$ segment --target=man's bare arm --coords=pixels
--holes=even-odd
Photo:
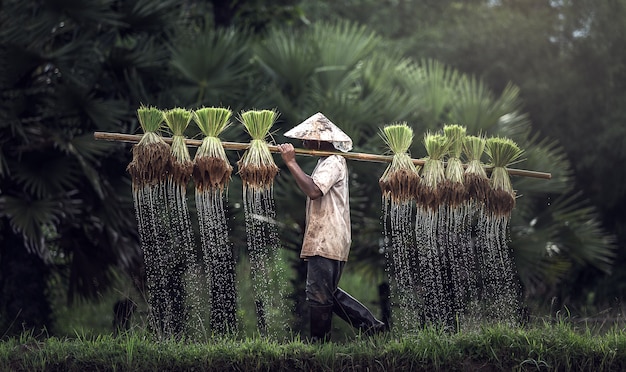
[[[310,199],[317,199],[323,195],[318,186],[313,182],[312,178],[301,169],[295,158],[295,151],[292,144],[286,143],[288,144],[282,144],[278,146],[282,157],[286,165],[290,171],[299,187]]]

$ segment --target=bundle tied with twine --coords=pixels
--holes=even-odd
[[[487,139],[486,144],[485,151],[490,161],[490,165],[493,166],[490,181],[491,186],[487,207],[489,211],[498,216],[509,216],[515,205],[515,200],[516,194],[512,186],[510,178],[506,167],[520,158],[523,152],[515,142],[508,138],[494,137]]]
[[[252,139],[249,147],[238,162],[238,172],[246,188],[258,189],[260,190],[271,188],[279,169],[275,163],[265,139],[278,117],[278,113],[273,110],[250,110],[241,113],[239,119]]]
[[[210,189],[222,191],[229,183],[233,169],[229,162],[221,141],[218,137],[220,133],[229,126],[229,120],[232,114],[230,110],[225,108],[209,107],[204,107],[193,112],[193,120],[204,135],[205,136],[194,157],[193,174],[194,181],[197,189],[201,191]]]
[[[423,206],[435,210],[442,204],[441,195],[441,186],[445,179],[445,171],[443,159],[448,150],[449,144],[444,135],[440,134],[435,134],[427,132],[424,136],[423,142],[428,155],[425,159],[422,172],[422,183],[421,194],[417,196],[417,202]]]
[[[467,161],[467,166],[464,173],[465,184],[467,192],[467,197],[470,202],[474,202],[482,204],[486,203],[491,190],[490,183],[483,164],[481,158],[485,150],[486,140],[483,136],[466,136],[463,142],[463,151]]]
[[[408,150],[413,140],[413,130],[404,122],[385,126],[381,131],[381,136],[393,154],[392,160],[380,178],[379,183],[384,198],[389,199],[394,203],[400,204],[408,202],[414,199],[416,195],[421,194],[421,180],[417,169],[408,153]]]
[[[171,169],[169,178],[174,184],[181,185],[186,185],[189,181],[192,175],[193,170],[193,166],[188,149],[185,142],[184,132],[187,128],[192,118],[192,113],[186,109],[180,108],[174,108],[164,112],[164,118],[167,125],[172,133],[171,156]]]
[[[450,125],[445,125],[443,129],[444,135],[446,139],[449,156],[448,155],[447,165],[445,169],[445,180],[442,185],[441,196],[442,202],[452,207],[457,206],[466,201],[466,189],[464,183],[464,169],[463,164],[460,158],[462,153],[464,139],[466,136],[466,128],[455,123]]]
[[[139,123],[144,133],[138,143],[133,146],[132,150],[133,158],[127,167],[127,170],[131,176],[133,187],[141,187],[147,185],[152,186],[165,178],[170,170],[170,146],[164,141],[159,132],[163,126],[164,116],[162,111],[154,107],[141,106],[137,111],[137,115]]]

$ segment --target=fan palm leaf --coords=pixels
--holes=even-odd
[[[519,92],[519,88],[511,84],[507,85],[501,95],[496,99],[491,91],[482,80],[472,77],[464,76],[459,82],[456,88],[455,98],[451,105],[450,116],[453,120],[464,123],[470,132],[477,133],[482,130],[484,132],[489,132],[497,124],[499,119],[504,115],[516,112],[520,109]]]
[[[364,26],[360,26],[354,23],[345,21],[341,21],[333,24],[318,23],[313,26],[311,38],[314,40],[317,57],[320,62],[319,66],[316,70],[317,78],[321,86],[324,91],[334,91],[353,70],[355,66],[372,52],[377,44],[381,39]]]
[[[411,82],[416,84],[412,89],[419,95],[421,104],[419,115],[422,120],[433,125],[440,123],[444,120],[444,115],[449,109],[453,99],[456,99],[455,94],[455,90],[459,77],[458,71],[438,61],[430,59],[420,60],[419,69],[413,77]],[[465,124],[463,121],[452,118],[452,121]]]
[[[249,38],[246,33],[238,32],[232,29],[205,29],[192,34],[193,35],[183,34],[171,45],[172,56],[171,63],[175,70],[181,74],[185,86],[179,93],[198,106],[206,104],[222,103],[227,105],[231,102],[235,103],[245,95],[245,89],[249,72],[249,53],[250,49]]]
[[[276,28],[271,31],[254,49],[256,60],[262,69],[281,91],[293,96],[298,96],[306,94],[307,83],[317,67],[321,64],[316,57],[316,51],[311,39],[308,34],[301,31],[292,29]]]
[[[525,210],[523,214],[519,212],[513,214],[512,243],[516,260],[526,287],[533,292],[539,292],[549,289],[565,278],[569,268],[582,263],[588,264],[604,272],[610,272],[615,254],[615,248],[613,238],[605,233],[599,223],[594,209],[577,194],[565,194],[557,197],[547,207],[539,211],[533,210],[538,214],[528,214],[534,211]]]

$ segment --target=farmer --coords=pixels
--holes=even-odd
[[[293,145],[286,143],[278,146],[284,161],[299,187],[307,195],[306,208],[306,226],[300,255],[307,263],[306,297],[310,311],[310,329],[312,342],[325,342],[330,340],[332,316],[333,312],[359,330],[368,333],[376,333],[385,329],[384,323],[378,320],[365,306],[337,286],[349,254],[351,242],[351,233],[349,199],[349,181],[346,161],[341,155],[331,155],[320,158],[310,177],[298,166]],[[317,113],[302,123],[288,131],[284,136],[303,140],[303,146],[307,149],[346,152],[352,149],[352,140],[348,136],[321,113]]]

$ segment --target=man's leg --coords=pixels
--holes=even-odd
[[[346,292],[339,288],[334,292],[333,311],[342,319],[361,331],[367,333],[378,333],[384,331],[386,328],[385,324],[375,317],[368,308]]]
[[[331,333],[333,306],[333,294],[337,287],[343,268],[344,262],[328,259],[320,256],[308,257],[307,268],[306,296],[310,311],[310,323],[311,341],[316,342],[324,342],[329,341],[331,337]]]

